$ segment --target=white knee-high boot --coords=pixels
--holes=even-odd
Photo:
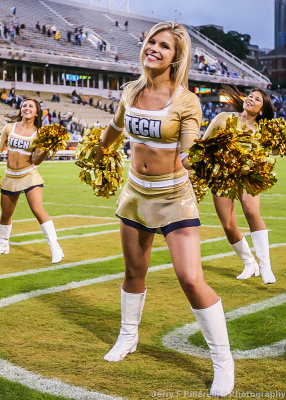
[[[224,397],[230,394],[234,387],[234,362],[231,354],[227,330],[224,313],[221,301],[219,298],[219,301],[206,309],[191,309],[195,316],[208,346],[209,346],[211,358],[213,363],[214,377],[210,391],[210,396]]]
[[[12,228],[12,223],[9,225],[4,225],[0,224],[0,254],[9,254],[9,248],[10,250],[9,244],[9,240]]]
[[[147,289],[142,293],[137,294],[125,292],[121,287],[121,327],[119,335],[115,344],[112,348],[104,357],[105,360],[115,362],[122,360],[128,353],[132,353],[136,351],[137,347],[138,339],[138,327],[141,321],[142,311],[144,306]]]
[[[57,263],[61,261],[64,256],[64,254],[57,240],[57,236],[55,228],[52,220],[50,220],[40,225],[41,228],[44,234],[48,240],[48,244],[49,244],[52,255],[52,263]]]
[[[251,232],[251,236],[257,257],[259,258],[259,262],[260,272],[264,283],[267,284],[275,283],[276,280],[271,268],[270,257],[269,247],[268,232],[267,230],[258,230],[260,231]]]
[[[236,243],[231,245],[234,250],[244,263],[245,265],[243,272],[239,275],[238,274],[237,279],[247,279],[251,277],[252,276],[258,276],[259,274],[259,267],[251,251],[247,241],[244,236],[243,237],[240,241]]]

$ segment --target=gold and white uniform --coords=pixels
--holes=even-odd
[[[35,165],[32,162],[29,166],[21,169],[11,169],[7,165],[4,178],[1,185],[1,189],[2,193],[13,194],[18,194],[24,191],[26,191],[36,186],[42,186],[44,182]],[[16,152],[21,154],[30,156],[35,149],[34,141],[37,134],[37,129],[31,137],[22,136],[16,133],[15,132],[16,123],[5,125],[2,131],[0,141],[0,152],[2,152],[7,145],[8,157],[10,152]]]
[[[166,234],[173,230],[186,226],[200,226],[198,206],[187,172],[184,168],[171,174],[156,176],[149,176],[140,174],[131,168],[129,172],[128,181],[122,191],[118,200],[117,216],[121,218],[124,223],[148,231]],[[144,110],[127,106],[124,100],[124,92],[114,118],[111,122],[111,126],[120,131],[125,127],[131,142],[143,144],[152,148],[173,149],[179,148],[181,152],[193,144],[194,139],[200,137],[201,107],[196,95],[183,88],[179,88],[166,107],[157,111]]]

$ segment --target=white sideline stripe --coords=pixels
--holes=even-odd
[[[41,375],[35,374],[23,368],[18,367],[0,358],[0,374],[3,378],[20,383],[28,387],[41,392],[64,396],[76,400],[113,400],[111,399],[121,400],[121,398],[106,395],[96,392],[89,391],[80,387],[66,384],[57,379],[51,379],[45,378]],[[40,290],[33,291],[29,293],[11,296],[0,301],[0,308],[2,308],[12,304],[47,294],[57,293],[72,289],[91,285],[95,283],[105,282],[124,277],[124,273],[118,273],[118,274],[102,276],[91,280],[87,280],[80,282],[73,282],[69,284]],[[262,306],[272,301],[272,305],[276,305],[282,298],[285,302],[286,295],[279,295],[272,299],[244,307],[242,308],[249,311],[253,306],[253,312]],[[148,272],[153,272],[165,269],[171,268],[173,264],[166,264],[150,268]],[[203,350],[201,348],[198,356],[202,357]],[[272,349],[273,345],[267,347]],[[208,256],[207,258],[214,257],[216,256]],[[235,310],[230,313],[238,312]],[[277,243],[275,247],[279,247]],[[188,332],[189,337],[190,332]]]
[[[19,276],[23,276],[35,274],[43,272],[52,271],[80,266],[84,265],[93,264],[99,262],[104,262],[124,257],[123,256],[123,254],[117,254],[119,255],[110,256],[99,258],[87,260],[76,262],[63,264],[55,266],[43,268],[27,270],[28,271],[21,271],[13,273],[5,274],[0,275],[0,280]],[[166,247],[157,247],[159,248],[154,248],[153,247],[152,252],[163,251],[169,249]]]
[[[89,237],[96,236],[102,234],[119,232],[120,230],[118,229],[116,230],[103,231],[97,232],[93,232],[85,234],[71,235],[66,236],[58,237],[58,241],[60,240],[67,239],[71,239],[81,237]],[[10,241],[10,244],[13,245],[18,246],[31,244],[38,243],[42,243],[46,242],[46,239],[33,239],[35,240],[16,242]],[[226,238],[226,236],[221,236],[223,237],[218,237],[201,241],[201,244],[219,241],[227,239]],[[43,233],[40,231],[36,231],[38,232],[30,232],[23,234],[16,234],[11,236],[11,238],[25,236],[31,234]],[[73,228],[65,228],[59,229],[56,231],[62,231],[76,229],[81,227],[75,227]],[[110,223],[94,225],[95,226],[99,226],[114,225],[116,222],[112,223]],[[250,232],[245,232],[244,236],[250,235]],[[89,227],[93,225],[87,225],[89,226],[83,226],[85,227]]]
[[[111,220],[118,221],[118,218],[108,217],[95,216],[91,216],[72,214],[65,214],[67,215],[63,215],[51,216],[51,219],[67,218],[71,217],[72,218],[79,218],[96,219],[107,219]],[[36,219],[34,218],[31,218],[27,219],[13,220],[13,223],[21,222],[25,222],[36,221]]]
[[[42,393],[46,393],[57,396],[62,396],[68,399],[85,400],[124,400],[124,398],[112,396],[82,388],[78,386],[70,385],[63,382],[56,378],[46,378],[39,374],[33,373],[23,368],[18,367],[7,361],[0,359],[0,376],[10,381],[19,383],[31,389],[36,390]]]
[[[110,206],[92,205],[80,204],[75,204],[63,203],[65,204],[49,202],[45,202],[42,204],[47,205],[52,205],[63,206],[80,207],[96,208],[113,209],[115,210],[116,209],[115,205],[114,207]]]
[[[85,286],[91,285],[97,283],[101,283],[117,279],[124,277],[124,272],[121,273],[106,275],[91,279],[77,282],[72,282],[67,284],[49,288],[44,289],[40,289],[26,293],[15,295],[5,298],[0,299],[0,308],[2,308],[12,304],[32,298],[47,294],[56,293]],[[211,260],[218,259],[229,256],[235,255],[235,252],[231,252],[227,253],[223,253],[202,257],[202,261],[206,261]],[[148,272],[153,272],[167,269],[172,268],[173,264],[169,263],[152,267],[148,269]],[[282,247],[286,246],[286,243],[280,243],[271,246],[275,247]],[[162,247],[156,248],[152,251],[158,251],[165,250],[167,247]],[[109,256],[115,258],[123,256],[121,255],[116,255],[114,256]],[[88,260],[83,263],[89,263],[93,260]],[[12,274],[5,275],[11,277]],[[102,259],[97,260],[106,260],[106,258]],[[82,262],[77,263],[71,263],[74,264],[78,264]],[[66,266],[72,264],[66,264]],[[51,268],[57,268],[56,266]],[[32,272],[33,270],[28,271]]]
[[[58,237],[58,240],[64,239],[68,239],[77,237],[94,236],[98,235],[102,233],[119,232],[119,229],[111,231],[105,231],[86,233],[81,235],[77,235],[63,236]],[[24,242],[14,242],[10,241],[10,244],[16,245],[17,246],[31,243],[35,243],[46,242],[46,239],[34,239],[36,240],[32,240]],[[201,240],[201,244],[214,242],[218,242],[226,239],[226,236],[218,236],[218,237],[211,239]],[[19,233],[15,235],[10,236],[13,237],[18,237],[35,234],[42,233],[42,231],[38,231],[36,232]],[[86,228],[100,226],[113,225],[117,223],[115,222],[111,222],[107,224],[93,225],[87,225],[82,227],[82,228]],[[57,229],[57,232],[62,231],[76,230],[78,228],[76,227],[72,228],[69,228]],[[243,235],[245,236],[250,235],[250,232],[248,232]]]
[[[286,219],[286,217],[276,217],[266,216],[262,216],[263,219],[278,219],[278,220],[282,219]],[[200,212],[200,215],[215,216],[217,216],[217,213],[208,213]],[[236,217],[241,217],[245,218],[245,215],[237,214],[236,213]]]
[[[79,235],[73,235],[58,237],[58,241],[60,240],[76,238],[89,237],[105,234],[114,233],[121,231],[118,229],[114,230],[110,230],[106,231],[95,232]],[[11,240],[10,244],[17,246],[25,245],[30,244],[46,242],[48,240],[44,239],[35,239],[35,240],[19,242],[12,242]]]
[[[61,285],[44,289],[39,289],[26,293],[11,296],[6,298],[2,298],[0,301],[0,309],[16,303],[37,297],[44,295],[58,293],[63,292],[67,290],[75,289],[95,284],[100,283],[106,282],[118,279],[124,277],[124,272],[110,275],[105,275],[95,278],[76,282],[72,282],[64,285]],[[148,272],[154,272],[171,268],[173,264],[165,264],[149,268]]]
[[[184,326],[176,329],[170,333],[164,336],[162,342],[164,346],[170,349],[178,351],[180,353],[187,354],[203,358],[210,358],[209,350],[207,350],[189,343],[188,338],[200,330],[198,323],[194,321],[194,323],[184,325]],[[273,343],[267,346],[263,346],[249,350],[233,350],[232,354],[235,359],[252,359],[279,356],[285,352],[286,339],[281,341]],[[226,320],[229,321],[234,320],[243,316],[261,311],[267,308],[278,306],[286,302],[286,294],[281,294],[269,299],[242,307],[232,311],[225,313]]]
[[[204,228],[219,228],[223,229],[222,226],[223,225],[215,225],[201,224],[201,227]],[[238,227],[239,230],[248,229],[249,231],[249,227]]]
[[[106,223],[102,224],[97,224],[87,225],[75,226],[57,229],[55,230],[58,232],[64,231],[81,229],[98,227],[110,225],[118,224],[121,222],[116,218],[117,219],[113,222]],[[15,237],[19,237],[24,236],[35,234],[39,234],[43,233],[42,230],[38,230],[40,231],[36,231],[21,233],[15,234],[10,236],[11,238]],[[201,225],[201,227],[216,228],[222,228],[222,226],[205,225]],[[237,228],[240,229],[249,229],[247,228]],[[15,221],[18,222],[20,221]]]
[[[84,225],[80,226],[75,226],[57,229],[56,230],[57,232],[73,230],[89,228],[93,228],[97,227],[106,226],[112,225],[119,224],[119,221],[113,221],[115,222],[111,222],[102,224]],[[28,232],[16,234],[10,236],[11,238],[16,237],[20,237],[35,234],[41,234],[43,233],[41,230],[39,231]]]
[[[78,266],[86,265],[99,262],[103,262],[124,257],[120,254],[118,255],[110,256],[101,258],[85,260],[83,261],[68,263],[55,266],[48,267],[17,272],[13,273],[5,274],[0,275],[0,280],[14,277],[21,276],[31,275],[43,272],[60,270],[63,269],[70,268]],[[201,262],[233,256],[237,254],[233,251],[225,253],[220,253],[213,255],[201,257]],[[270,248],[275,248],[282,247],[286,246],[286,243],[279,243],[270,245]],[[153,247],[152,252],[163,251],[168,250],[168,247],[159,247],[154,249]],[[206,241],[201,241],[201,244],[207,243],[207,239]]]
[[[227,239],[226,236],[220,236],[222,237],[217,237],[209,239],[204,240],[200,242],[202,244],[214,242],[219,241],[225,240]],[[250,234],[250,232],[245,232],[243,236],[249,236]]]
[[[56,229],[57,232],[72,230],[89,228],[105,226],[110,225],[118,224],[121,222],[116,218],[110,218],[114,220],[114,222],[112,222],[101,224],[82,225]],[[39,231],[35,231],[16,234],[10,236],[11,238],[16,237],[24,236],[34,234],[39,234],[43,232],[40,229]],[[206,225],[202,224],[201,227],[208,228],[221,228],[222,230],[222,225]],[[18,222],[29,221],[27,220],[15,220],[17,221],[13,221],[13,223]],[[102,218],[100,217],[94,217],[84,216],[83,217],[88,218]],[[247,227],[238,227],[238,229],[250,229]],[[57,218],[62,216],[58,216],[56,217],[52,217],[52,219]],[[34,219],[29,220],[34,222]],[[81,217],[83,216],[76,216],[77,217]],[[108,218],[104,217],[106,218],[104,219],[110,219]]]
[[[285,195],[279,194],[261,194],[262,197],[285,197]]]

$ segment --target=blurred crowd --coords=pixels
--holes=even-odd
[[[196,51],[194,55],[194,64],[195,64],[194,68],[196,68],[201,71],[205,73],[213,74],[230,77],[235,78],[239,77],[238,72],[234,71],[229,71],[229,68],[225,62],[219,58],[218,58],[214,60],[211,56],[211,58],[204,54],[200,51]],[[239,76],[244,78],[245,75],[243,73]]]
[[[81,113],[79,108],[77,115],[73,111],[62,112],[58,111],[56,105],[53,111],[41,100],[39,101],[43,115],[42,118],[42,125],[44,126],[53,123],[57,123],[67,128],[72,141],[80,141],[82,137],[83,133],[86,128],[96,127],[100,125],[98,120],[92,125],[89,124],[79,116]],[[72,93],[71,98],[72,103],[80,104],[84,106],[87,105],[104,111],[108,113],[114,114],[116,105],[113,101],[108,104],[101,98],[98,99],[96,104],[93,104],[93,97],[78,95],[75,89]],[[28,96],[22,96],[16,93],[14,87],[9,90],[4,89],[0,90],[0,102],[10,106],[13,109],[9,115],[15,115],[20,108],[23,101]],[[59,93],[55,93],[51,95],[51,103],[61,103],[61,97]],[[40,97],[40,92],[38,92],[36,97]]]
[[[71,111],[63,112],[57,111],[55,106],[53,112],[48,108],[43,101],[40,101],[40,105],[43,113],[43,126],[53,123],[57,123],[63,126],[65,126],[70,134],[70,140],[73,142],[81,141],[83,133],[85,129],[100,126],[100,122],[96,120],[93,124],[89,124],[79,116],[81,113],[79,108],[77,114]],[[95,105],[93,97],[90,97],[78,94],[76,90],[74,90],[71,95],[71,102],[74,104],[78,104],[84,106],[90,106],[104,111],[108,113],[114,114],[118,104],[114,101],[107,103],[101,98],[97,98]],[[226,103],[221,103],[210,101],[208,101],[206,97],[202,102],[202,111],[203,115],[202,120],[201,130],[205,131],[211,120],[218,114],[223,111],[231,111],[231,107]],[[13,109],[11,115],[16,114],[20,108],[22,101],[27,97],[16,94],[15,89],[13,88],[9,90],[0,90],[0,101],[8,105]],[[286,94],[283,95],[272,93],[271,96],[274,107],[275,117],[279,117],[286,118]],[[55,93],[51,95],[51,103],[61,103],[61,98],[60,94]],[[130,153],[130,144],[127,138],[124,143],[124,151],[128,157]],[[40,93],[38,91],[36,96],[40,97]]]

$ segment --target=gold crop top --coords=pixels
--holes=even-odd
[[[34,151],[36,146],[33,143],[35,138],[37,134],[37,129],[31,137],[23,136],[15,133],[16,121],[15,123],[6,125],[3,129],[1,134],[0,143],[0,152],[2,152],[7,144],[8,151],[17,152],[26,155],[30,155]]]
[[[179,88],[177,92],[166,107],[158,111],[144,110],[127,106],[124,100],[125,96],[122,97],[115,115],[110,124],[114,128],[121,131],[125,128],[130,138],[130,142],[141,143],[151,147],[164,148],[177,148],[179,143],[180,150],[184,150],[192,146],[194,139],[198,138],[200,134],[200,127],[202,114],[200,102],[195,94],[183,88]]]

